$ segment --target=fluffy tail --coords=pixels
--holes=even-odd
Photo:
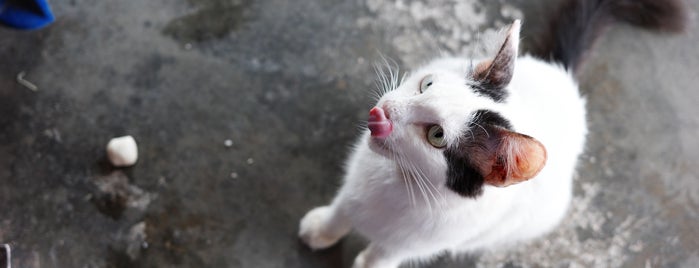
[[[561,63],[570,71],[575,72],[588,51],[594,44],[598,36],[600,36],[608,26],[615,22],[622,21],[640,27],[652,30],[667,32],[680,32],[685,29],[686,17],[681,0],[565,0],[548,25],[549,29],[539,46],[532,51],[533,55],[548,60]]]

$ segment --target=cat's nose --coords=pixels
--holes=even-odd
[[[400,107],[397,102],[391,100],[387,100],[381,105],[378,106],[383,109],[384,113],[388,119],[392,120],[393,121],[397,119],[392,117],[398,114],[398,107]]]
[[[387,118],[385,111],[379,107],[375,107],[370,110],[369,115],[368,123],[367,125],[371,133],[372,137],[380,138],[384,138],[388,136],[392,132],[393,128],[392,122]]]

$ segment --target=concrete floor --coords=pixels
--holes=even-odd
[[[298,219],[310,208],[328,202],[340,183],[342,161],[371,105],[370,94],[375,78],[372,67],[382,53],[408,68],[442,52],[466,53],[468,45],[479,44],[476,32],[501,26],[516,18],[524,18],[523,47],[535,40],[553,1],[471,1],[424,0],[418,1],[341,0],[267,1],[182,0],[116,1],[73,0],[52,2],[57,21],[46,29],[29,33],[0,28],[0,241],[13,245],[13,267],[348,267],[365,242],[354,234],[331,249],[312,253],[296,239]],[[502,266],[511,267],[696,267],[699,263],[699,116],[699,71],[699,26],[695,19],[684,36],[657,35],[625,26],[615,27],[601,39],[581,73],[581,91],[588,97],[590,132],[587,152],[581,159],[573,206],[567,219],[555,232],[540,240],[502,252],[491,252],[454,259],[443,257],[426,267]],[[104,146],[111,137],[132,134],[140,145],[140,160],[135,167],[117,170],[106,164]],[[20,72],[39,88],[35,93],[15,81]],[[696,18],[699,2],[690,1],[691,15]],[[223,142],[229,138],[234,144],[228,148]]]

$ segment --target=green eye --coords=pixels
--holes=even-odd
[[[431,75],[427,75],[421,80],[420,85],[420,93],[422,93],[426,91],[433,83],[433,76]]]
[[[438,125],[434,125],[429,128],[429,129],[427,133],[427,139],[429,143],[433,146],[437,148],[442,148],[446,146],[446,141],[444,138],[444,133],[442,127]]]

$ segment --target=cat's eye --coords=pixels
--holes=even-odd
[[[437,125],[432,125],[429,129],[427,133],[427,139],[429,143],[433,146],[437,148],[442,148],[446,146],[446,141],[444,136],[444,132],[441,126]]]
[[[424,93],[428,88],[432,86],[433,82],[433,76],[431,75],[427,75],[421,80],[420,85],[420,93]]]

